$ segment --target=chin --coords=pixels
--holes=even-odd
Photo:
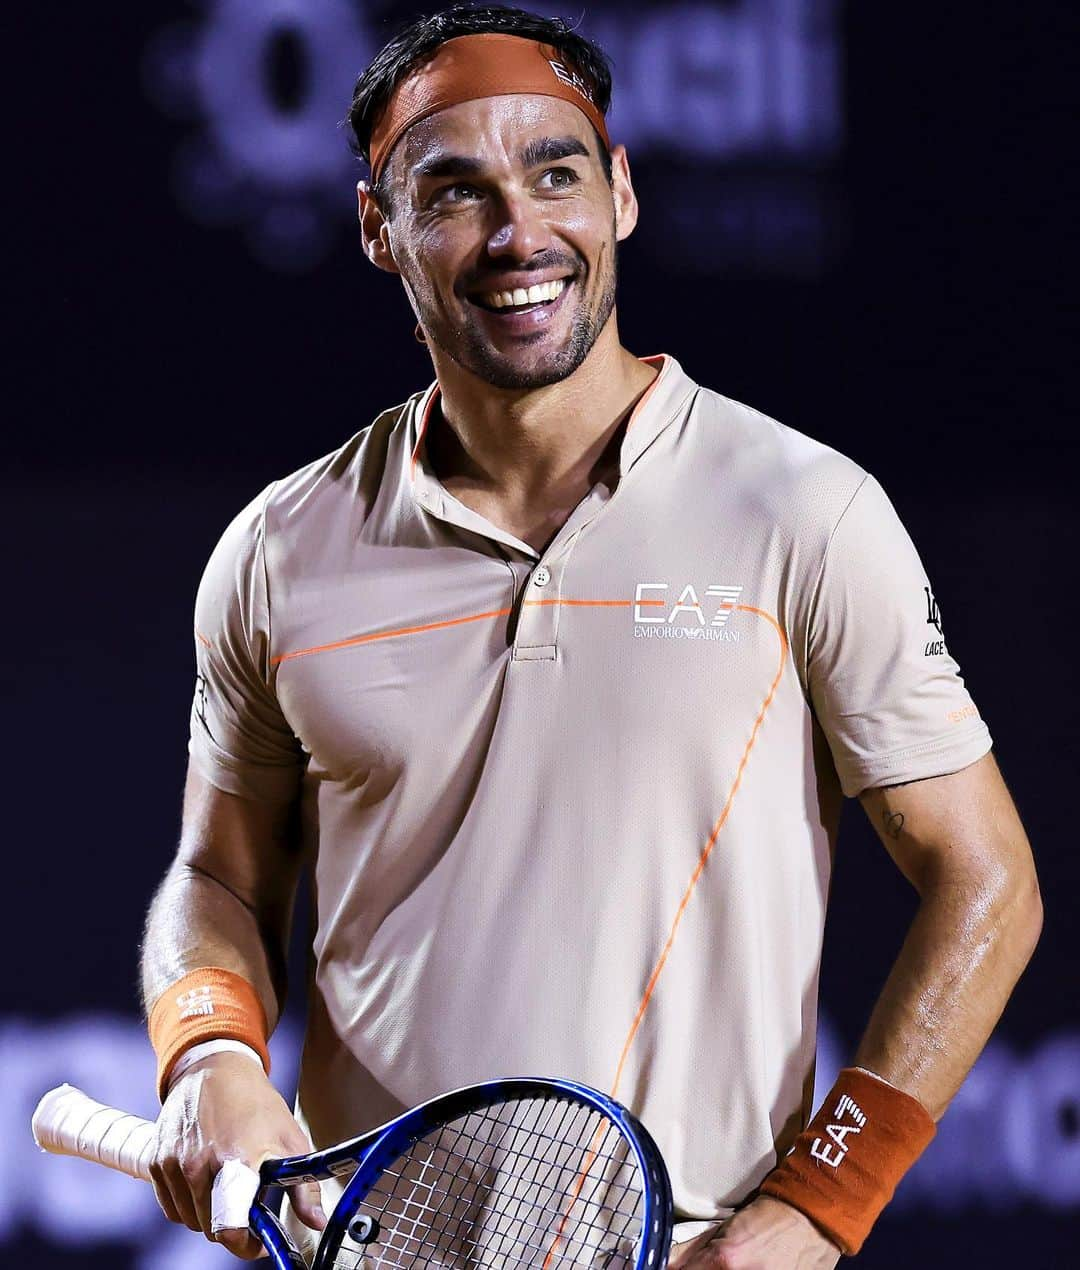
[[[593,330],[593,324],[586,320],[576,324],[561,345],[554,349],[539,349],[524,343],[515,353],[506,353],[494,348],[489,343],[470,342],[467,347],[446,350],[461,366],[492,386],[500,389],[523,390],[542,388],[562,381],[574,373],[584,361],[594,345],[598,331]]]
[[[484,357],[479,363],[468,364],[468,369],[494,387],[506,389],[533,389],[545,387],[563,381],[576,371],[587,354],[587,350],[580,357],[570,356],[566,353],[546,357],[535,363],[494,356]]]

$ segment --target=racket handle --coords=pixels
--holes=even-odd
[[[156,1127],[154,1123],[97,1102],[75,1087],[65,1083],[43,1095],[33,1115],[32,1130],[36,1143],[43,1151],[86,1159],[145,1181],[151,1181],[150,1166],[156,1147]]]
[[[64,1084],[44,1094],[33,1115],[31,1126],[36,1143],[44,1151],[88,1160],[147,1182],[151,1181],[150,1164],[156,1152],[156,1125],[135,1115],[101,1104],[70,1084]],[[213,1231],[247,1228],[251,1210],[261,1186],[259,1173],[236,1158],[224,1161],[214,1178],[211,1196],[211,1222]]]

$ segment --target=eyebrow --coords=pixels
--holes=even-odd
[[[422,159],[412,167],[412,174],[419,179],[478,175],[483,170],[480,160],[466,156],[442,153],[437,153],[427,158]]]
[[[589,151],[586,145],[575,136],[542,138],[529,142],[519,154],[519,161],[524,168],[531,168],[575,155],[589,157]],[[483,171],[483,163],[479,160],[469,156],[437,152],[413,165],[412,174],[417,179],[432,179],[452,177],[477,176]]]
[[[576,155],[589,157],[589,150],[583,142],[574,136],[565,136],[557,138],[549,137],[529,142],[519,156],[523,167],[530,168]]]

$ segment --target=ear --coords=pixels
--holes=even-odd
[[[622,241],[630,236],[636,226],[638,218],[638,203],[633,189],[626,150],[621,144],[614,147],[611,152],[612,166],[612,193],[615,213],[616,241]]]
[[[363,250],[368,259],[378,268],[390,273],[399,273],[390,242],[390,231],[386,219],[372,195],[369,182],[362,180],[357,183],[358,205],[358,214],[361,227]]]

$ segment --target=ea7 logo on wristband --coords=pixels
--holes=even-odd
[[[207,985],[179,993],[176,998],[176,1003],[180,1020],[203,1016],[213,1015],[215,1010],[211,986]]]
[[[826,1126],[826,1136],[832,1141],[826,1141],[819,1137],[815,1138],[810,1147],[810,1154],[816,1159],[837,1169],[846,1157],[849,1147],[847,1143],[848,1136],[852,1134],[858,1135],[866,1124],[868,1118],[850,1096],[845,1094],[840,1098],[834,1111],[832,1120]]]

